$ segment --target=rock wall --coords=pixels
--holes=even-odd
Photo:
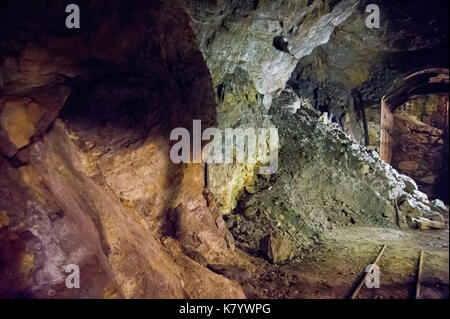
[[[355,142],[369,147],[374,150],[378,149],[380,100],[392,85],[411,69],[448,65],[446,19],[440,9],[449,5],[446,1],[434,0],[435,5],[424,5],[422,1],[397,2],[385,1],[379,2],[382,23],[380,29],[368,29],[365,24],[366,15],[365,8],[371,1],[354,1],[275,2],[271,1],[213,2],[190,1],[188,7],[192,25],[198,37],[201,50],[212,76],[216,95],[219,127],[261,127],[274,125],[268,112],[274,99],[290,96],[291,102],[285,107],[308,106],[322,113],[326,112]],[[218,197],[223,212],[228,214],[236,205],[236,198],[245,193],[245,187],[251,187],[255,179],[255,166],[220,165],[210,167],[211,182],[210,189]],[[367,123],[367,133],[364,127],[364,117]],[[405,35],[405,26],[409,29]]]
[[[409,177],[399,173],[389,165],[381,161],[377,153],[366,149],[353,141],[336,123],[325,123],[309,109],[303,108],[293,114],[283,109],[284,103],[273,105],[273,121],[280,124],[281,135],[280,170],[268,180],[262,178],[257,181],[254,194],[245,194],[231,215],[225,218],[232,233],[242,246],[251,250],[258,250],[260,240],[274,229],[294,242],[298,249],[307,247],[312,243],[320,241],[323,234],[332,230],[335,226],[372,225],[391,227],[420,227],[416,221],[420,219],[435,221],[439,227],[444,227],[442,202],[430,202],[425,194],[419,191],[415,182]]]
[[[174,165],[169,158],[170,143],[169,134],[173,127],[191,127],[193,119],[201,119],[206,124],[215,122],[215,104],[211,78],[198,47],[197,39],[189,26],[189,18],[178,2],[116,1],[106,8],[99,2],[81,2],[81,11],[88,13],[80,32],[62,31],[64,6],[39,2],[33,3],[16,1],[1,3],[1,46],[0,143],[1,147],[0,222],[0,297],[13,298],[245,298],[240,285],[212,272],[202,265],[232,260],[234,252],[233,240],[215,206],[214,198],[203,194],[203,169],[201,165]],[[80,289],[67,289],[65,266],[73,263],[80,267]]]
[[[309,54],[314,48],[327,42],[334,29],[349,17],[355,8],[357,1],[258,1],[187,1],[187,9],[191,17],[191,24],[199,39],[200,49],[211,73],[217,98],[217,124],[219,128],[233,127],[231,128],[248,127],[258,128],[273,126],[267,112],[273,98],[280,94],[300,59]],[[229,213],[236,205],[236,199],[245,192],[245,187],[251,187],[256,177],[257,165],[213,165],[209,166],[210,183],[209,188],[218,198],[222,212]]]
[[[356,222],[417,227],[414,218],[424,215],[442,222],[439,209],[428,201],[409,177],[402,176],[381,162],[375,153],[371,155],[350,141],[365,145],[364,135],[369,133],[368,142],[378,137],[379,105],[382,96],[406,71],[438,64],[446,66],[448,59],[446,45],[446,18],[436,9],[449,4],[440,1],[437,6],[423,6],[423,2],[403,3],[381,2],[382,18],[382,29],[368,30],[365,24],[365,8],[371,1],[347,2],[315,2],[305,7],[278,2],[268,5],[266,1],[246,2],[243,6],[223,2],[206,4],[193,1],[188,10],[201,43],[200,47],[213,76],[218,104],[218,125],[222,127],[251,127],[266,125],[278,127],[285,140],[294,139],[297,144],[281,143],[280,172],[268,178],[255,175],[255,166],[218,165],[210,168],[211,183],[208,188],[219,197],[222,212],[227,213],[236,206],[232,215],[225,218],[236,239],[256,250],[260,239],[274,228],[278,228],[300,245],[323,232],[333,222],[352,224]],[[321,148],[321,129],[311,130],[317,123],[317,113],[325,113],[347,133],[341,146],[328,150],[336,136],[325,128],[322,132],[327,143]],[[287,116],[281,120],[275,118],[290,108],[292,112],[301,107],[306,119],[295,122],[292,132],[286,133],[284,128],[290,120]],[[283,12],[288,7],[290,19],[282,19],[282,23],[267,24],[268,19],[273,23],[274,12]],[[325,32],[306,36],[309,26],[317,27],[323,23],[329,23]],[[322,14],[313,24],[305,22],[314,16],[313,12]],[[292,32],[310,40],[307,46],[296,36],[291,36]],[[332,23],[336,9],[344,18]],[[232,46],[236,53],[224,56],[228,46]],[[255,32],[255,25],[266,31],[263,35]],[[264,50],[272,37],[273,48]],[[290,73],[289,82],[279,79]],[[364,114],[369,107],[376,111],[371,114]],[[405,36],[405,20],[410,32]],[[289,61],[287,53],[298,59]],[[295,49],[297,45],[304,47],[304,51]],[[413,201],[414,209],[405,204]],[[365,134],[364,116],[368,127]],[[289,170],[289,174],[284,175],[282,170]],[[425,8],[419,14],[417,7]],[[266,60],[272,61],[266,68]]]
[[[335,27],[347,19],[353,11],[356,1],[292,1],[278,2],[266,0],[260,1],[199,1],[193,0],[187,2],[187,7],[192,19],[192,24],[200,43],[200,47],[210,70],[215,86],[219,85],[226,74],[232,72],[238,66],[248,72],[259,94],[270,94],[284,87],[299,59],[311,53],[314,48],[327,42]],[[280,40],[284,49],[277,44]]]
[[[325,109],[308,96],[328,84],[313,74],[319,50],[332,51],[339,34],[348,29],[350,45],[361,28],[352,24],[361,21],[361,8],[356,1],[187,1],[183,4],[178,1],[113,1],[106,7],[98,1],[77,1],[86,17],[80,30],[64,29],[64,4],[45,1],[33,2],[17,0],[0,3],[0,204],[0,298],[244,298],[243,290],[238,284],[210,270],[212,264],[226,265],[239,259],[231,232],[240,243],[255,249],[261,238],[275,230],[299,247],[313,240],[320,240],[321,234],[336,223],[358,223],[405,227],[440,226],[444,208],[439,201],[431,203],[410,178],[401,175],[358,144],[320,114],[333,108],[330,102]],[[260,176],[255,173],[260,163],[244,165],[173,164],[169,157],[171,130],[180,126],[191,130],[193,120],[202,120],[202,127],[215,126],[219,128],[278,127],[280,136],[279,168],[276,174]],[[345,96],[380,73],[360,60],[365,54],[360,52],[355,64],[346,74]],[[67,264],[78,264],[81,271],[81,289],[66,289]],[[354,140],[360,136],[358,115],[344,99],[346,110]],[[323,83],[301,93],[300,88],[308,67],[313,79]],[[326,98],[339,102],[338,96],[326,93]],[[362,75],[354,76],[362,65],[366,68]],[[327,70],[334,63],[327,54]],[[225,221],[221,215],[232,212]]]
[[[430,67],[448,67],[448,47],[447,18],[444,12],[448,7],[448,1],[434,0],[427,2],[412,0],[414,1],[377,1],[380,11],[380,28],[368,29],[365,24],[366,15],[365,8],[372,1],[359,1],[354,13],[334,30],[327,43],[314,49],[311,54],[300,60],[288,83],[301,99],[308,100],[317,110],[333,114],[333,121],[339,124],[354,141],[366,146],[362,109],[366,110],[369,138],[367,145],[376,149],[373,139],[377,137],[379,118],[372,113],[379,112],[381,99],[395,83],[401,80],[403,76],[413,71]]]

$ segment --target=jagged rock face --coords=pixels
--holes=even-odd
[[[219,128],[230,127],[272,127],[267,111],[273,98],[284,88],[292,72],[301,58],[309,54],[316,47],[327,42],[335,27],[347,19],[355,8],[356,1],[233,1],[194,1],[187,1],[187,9],[192,19],[191,24],[196,32],[200,47],[211,74],[217,98],[217,124]],[[227,165],[213,165],[209,166],[210,183],[209,187],[218,199],[221,211],[228,214],[236,205],[236,198],[243,194],[245,187],[251,187],[255,179],[257,165],[244,165],[235,164]]]
[[[357,1],[287,1],[283,2],[266,0],[260,1],[188,1],[188,9],[192,18],[192,23],[199,39],[201,49],[212,75],[215,86],[219,85],[225,74],[232,72],[238,66],[247,71],[260,94],[269,94],[283,88],[299,59],[309,54],[316,47],[327,42],[334,28],[350,16]],[[286,48],[282,49],[276,43],[280,36]]]
[[[234,245],[220,214],[213,210],[214,200],[203,197],[203,169],[201,165],[174,165],[169,158],[170,143],[169,134],[173,127],[187,127],[195,119],[200,119],[207,125],[215,122],[215,105],[211,79],[189,24],[189,18],[175,0],[162,4],[143,1],[124,2],[116,1],[106,8],[100,3],[83,4],[80,9],[89,13],[80,32],[59,31],[64,24],[64,7],[14,2],[1,3],[1,42],[2,47],[1,72],[2,85],[0,101],[1,188],[0,261],[2,270],[0,276],[0,296],[11,297],[180,298],[184,297],[203,298],[244,298],[241,287],[197,263],[224,263],[223,258],[233,259]],[[81,289],[67,289],[65,285],[65,267],[68,263],[80,266]],[[167,213],[181,204],[184,212],[175,218],[176,229],[171,226]]]
[[[395,82],[400,80],[406,73],[429,67],[448,67],[448,48],[447,15],[443,13],[448,9],[448,1],[434,0],[428,3],[417,1],[377,1],[381,14],[380,29],[368,29],[365,24],[366,17],[365,8],[372,1],[360,1],[354,13],[335,29],[328,43],[313,50],[312,54],[304,58],[299,62],[288,83],[301,98],[309,100],[312,105],[321,110],[332,113],[336,122],[357,142],[364,145],[364,131],[361,107],[375,110],[366,112],[379,113],[381,99]],[[378,125],[376,116],[368,125]],[[368,137],[371,145],[373,136]]]
[[[218,110],[217,122],[219,127],[262,127],[274,125],[268,110],[280,100],[290,100],[284,106],[289,108],[297,105],[332,114],[333,118],[355,142],[365,145],[362,109],[367,108],[368,146],[379,142],[380,100],[391,85],[413,66],[419,68],[448,64],[448,55],[445,46],[447,34],[445,18],[439,8],[448,4],[441,0],[437,6],[425,6],[426,15],[416,10],[424,4],[418,1],[404,5],[387,1],[380,3],[382,28],[369,30],[365,25],[366,7],[371,1],[303,2],[280,2],[266,1],[234,3],[222,2],[217,3],[190,1],[188,10],[192,18],[192,24],[197,33],[201,49],[212,75],[217,96]],[[236,206],[237,200],[255,181],[255,165],[217,165],[209,168],[211,190],[218,197],[222,211],[227,214]],[[290,78],[285,89],[287,73]],[[268,68],[265,61],[272,61]],[[317,33],[310,30],[322,30]],[[377,149],[378,145],[370,149]]]
[[[0,297],[74,298],[75,297],[116,298],[244,298],[243,290],[238,284],[211,271],[239,259],[231,233],[244,245],[257,250],[261,238],[275,230],[293,242],[282,259],[292,258],[293,251],[315,239],[335,223],[359,223],[421,227],[440,226],[445,208],[440,201],[431,203],[410,178],[403,176],[357,144],[335,126],[322,123],[318,118],[322,109],[299,91],[302,75],[298,72],[305,63],[313,70],[308,54],[317,57],[318,46],[337,38],[335,28],[348,20],[349,44],[360,29],[351,24],[361,20],[361,12],[354,18],[356,1],[186,1],[184,7],[177,0],[160,2],[146,1],[112,1],[107,7],[98,2],[81,2],[81,10],[86,13],[82,29],[65,30],[62,2],[49,6],[47,2],[9,1],[0,3],[0,242]],[[202,127],[215,126],[219,128],[278,127],[280,131],[280,165],[277,174],[259,177],[256,173],[259,164],[208,165],[207,170],[200,164],[175,164],[169,159],[171,129],[178,127],[190,129],[194,119],[202,120]],[[65,267],[76,263],[81,269],[81,289],[67,289]],[[352,68],[343,87],[348,91],[366,83],[366,76],[353,77],[360,64]],[[359,123],[356,113],[346,108],[353,137],[357,140]],[[225,223],[222,214],[234,210]],[[302,108],[295,115],[286,108]],[[310,69],[314,81],[323,82]]]
[[[319,241],[323,234],[338,225],[380,225],[394,227],[417,227],[415,218],[424,217],[429,221],[437,219],[443,228],[443,219],[436,204],[429,201],[424,193],[418,191],[416,183],[409,177],[400,174],[390,166],[380,160],[377,153],[366,149],[354,142],[334,123],[325,124],[307,108],[299,110],[295,115],[283,109],[284,104],[272,105],[273,121],[280,126],[280,169],[269,180],[261,179],[256,182],[254,194],[246,194],[239,203],[233,214],[225,217],[232,233],[242,246],[252,250],[257,250],[261,239],[274,228],[292,240],[298,248],[307,246],[315,241]]]

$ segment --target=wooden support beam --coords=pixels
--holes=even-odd
[[[420,299],[420,284],[422,275],[423,261],[423,250],[421,250],[419,260],[418,272],[417,277],[416,288],[415,299]]]
[[[382,248],[374,262],[372,263],[370,268],[369,271],[367,271],[357,287],[351,296],[350,299],[355,299],[357,295],[362,287],[366,280],[366,279],[372,271],[375,266],[379,260],[383,253],[386,247],[386,244],[384,244]]]
[[[380,148],[380,158],[385,162],[389,164],[391,163],[393,148],[393,135],[394,121],[394,117],[389,105],[384,96],[381,101],[381,117]]]
[[[448,96],[449,70],[440,68],[429,68],[413,73],[407,76],[390,88],[381,101],[381,117],[380,148],[380,158],[390,165],[392,159],[393,143],[393,132],[394,124],[393,113],[395,109],[409,100],[419,95],[432,94],[444,94]]]

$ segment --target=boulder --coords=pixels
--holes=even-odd
[[[405,185],[405,186],[404,190],[409,193],[413,192],[418,189],[417,185],[413,179],[405,175],[401,175],[402,178]]]
[[[260,240],[260,249],[265,256],[273,263],[280,263],[289,260],[293,258],[295,254],[295,249],[291,242],[287,238],[282,235],[278,233],[271,232]]]
[[[258,208],[256,207],[251,207],[247,208],[244,212],[244,216],[249,219],[253,219],[256,215],[258,211]]]
[[[26,146],[31,142],[33,137],[39,135],[46,130],[55,119],[65,102],[72,89],[62,85],[56,85],[50,84],[50,85],[28,91],[28,96],[10,96],[0,99],[0,152],[4,155],[11,157],[20,149]]]
[[[402,216],[418,217],[421,216],[422,212],[418,204],[418,201],[413,198],[409,198],[405,200],[404,200],[399,207]]]
[[[430,202],[433,206],[433,208],[437,210],[441,213],[448,213],[449,211],[448,206],[445,205],[441,200],[437,199],[434,200]]]
[[[218,223],[213,216],[208,208],[200,206],[190,209],[181,203],[170,213],[171,217],[174,221],[174,238],[179,241],[185,253],[191,258],[201,264],[205,265],[211,263],[220,263],[227,259],[234,250],[234,243],[225,237],[230,233],[225,229],[220,229],[218,225],[225,225],[224,221],[218,216],[221,221]]]
[[[415,223],[417,228],[420,229],[444,229],[445,227],[445,223],[441,221],[436,221],[432,220],[422,217],[418,218],[412,218],[412,221]]]

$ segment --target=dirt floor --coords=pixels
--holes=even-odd
[[[242,251],[238,252],[249,264],[222,268],[217,266],[213,270],[239,282],[243,287],[248,298],[348,298],[363,277],[366,266],[374,261],[383,245],[387,246],[378,264],[380,272],[380,288],[369,289],[364,285],[356,298],[379,299],[401,299],[414,298],[420,250],[424,249],[423,272],[421,283],[421,298],[428,299],[449,298],[449,229],[439,230],[424,230],[381,228],[346,226],[332,230],[324,240],[303,251],[292,261],[283,265],[273,265],[257,254],[250,255]]]

